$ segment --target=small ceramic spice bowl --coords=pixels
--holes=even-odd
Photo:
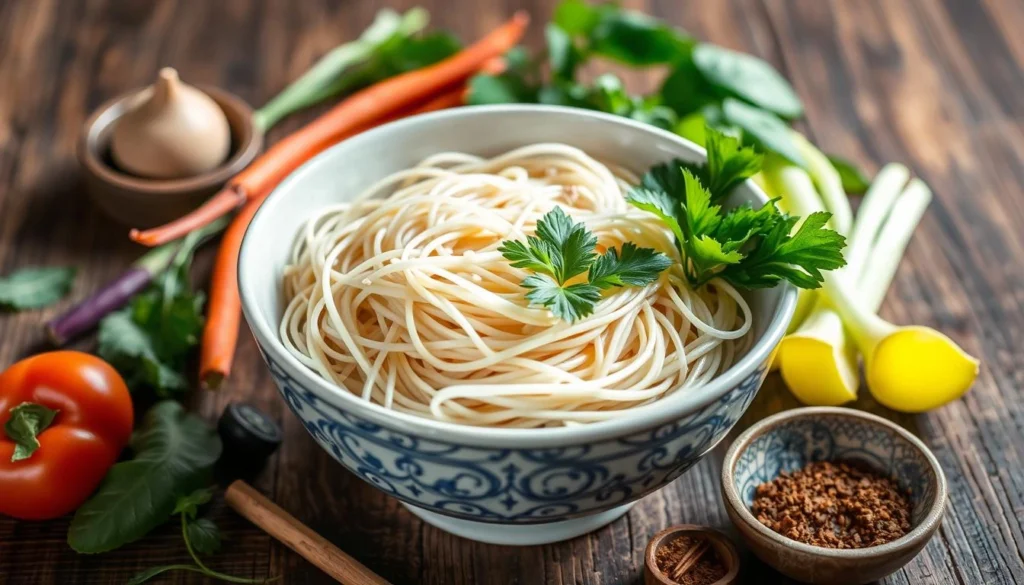
[[[898,570],[919,553],[940,525],[947,497],[946,481],[936,458],[921,441],[899,426],[881,417],[847,408],[811,407],[787,411],[762,420],[740,435],[727,452],[722,470],[722,488],[728,514],[747,545],[760,559],[785,575],[804,582],[825,585],[859,585],[880,579]],[[795,473],[810,462],[849,462],[874,471],[880,477],[892,478],[907,498],[910,508],[909,530],[901,537],[886,543],[862,548],[829,548],[802,543],[777,533],[760,522],[751,511],[759,486],[777,478],[784,472]]]
[[[707,527],[695,525],[676,525],[660,531],[650,540],[645,552],[645,585],[732,585],[736,582],[740,566],[738,552],[730,540],[721,532]]]
[[[228,180],[247,166],[259,154],[263,141],[263,133],[255,124],[251,107],[238,97],[214,87],[200,86],[201,90],[208,95],[220,106],[227,118],[231,134],[230,154],[224,163],[211,171],[192,177],[177,179],[155,179],[136,176],[118,169],[113,162],[110,150],[110,143],[115,123],[125,114],[129,99],[139,91],[134,90],[106,102],[95,111],[85,123],[77,148],[77,156],[85,177],[86,187],[93,201],[106,213],[119,222],[132,227],[147,228],[165,223],[192,210],[223,187]]]

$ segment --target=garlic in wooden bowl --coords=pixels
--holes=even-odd
[[[154,86],[142,90],[132,98],[125,113],[115,124],[111,145],[112,160],[121,170],[143,177],[157,179],[171,179],[191,177],[213,170],[226,161],[231,147],[231,132],[225,113],[216,102],[203,92],[182,82],[173,68],[163,68]]]

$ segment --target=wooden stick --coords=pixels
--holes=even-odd
[[[670,577],[674,580],[678,580],[685,575],[700,558],[710,547],[708,540],[702,540],[699,544],[685,554],[677,563],[673,568]]]
[[[306,559],[343,585],[391,585],[390,583],[348,555],[265,497],[244,481],[236,480],[228,488],[225,495],[225,500],[235,511]]]

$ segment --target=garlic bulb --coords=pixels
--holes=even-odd
[[[227,118],[216,102],[203,92],[180,81],[177,72],[171,68],[164,68],[160,72],[157,82],[130,98],[126,111],[116,123],[111,144],[113,160],[122,170],[147,178],[168,179],[191,177],[211,170],[223,163],[229,154],[231,139]]]

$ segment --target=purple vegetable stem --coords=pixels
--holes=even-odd
[[[144,268],[133,266],[95,294],[49,322],[46,327],[53,344],[60,346],[71,339],[95,326],[103,317],[127,304],[132,297],[146,288],[152,280],[153,274]]]

